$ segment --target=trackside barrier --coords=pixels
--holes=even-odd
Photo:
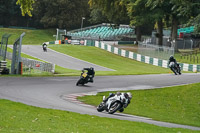
[[[96,43],[91,42],[87,40],[85,40],[84,44],[87,46],[94,46],[102,49],[115,54],[128,58],[132,59],[149,64],[166,68],[168,68],[168,60],[164,60],[156,58],[150,57],[151,56],[146,56],[129,51],[125,50],[115,47],[112,45],[107,44],[103,42],[97,41],[94,42]],[[179,63],[181,67],[181,70],[185,71],[200,72],[200,64],[197,65],[193,64]],[[56,42],[44,42],[47,44],[59,44],[59,43],[55,41]]]
[[[23,66],[22,70],[23,68],[23,73],[30,73],[32,69],[33,72],[33,69],[37,71],[37,73],[46,72],[54,73],[55,71],[55,64],[42,62],[41,61],[37,61],[32,59],[24,58],[22,56],[21,61]],[[7,59],[10,59],[11,61],[12,57],[12,53],[7,52]]]
[[[0,73],[7,67],[7,63],[6,65],[7,61],[0,61]]]
[[[111,45],[106,44],[102,42],[96,41],[95,42],[95,47],[97,47],[112,53],[125,57],[136,60],[142,62],[149,64],[166,68],[168,68],[168,62],[169,61],[160,59],[156,58],[153,58],[149,56],[146,56],[139,54],[129,51],[118,48]],[[192,64],[180,63],[181,68],[183,71],[187,71],[200,72],[200,66],[199,64],[197,65]]]

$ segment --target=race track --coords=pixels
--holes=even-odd
[[[22,45],[22,52],[26,54],[30,55],[37,58],[48,62],[53,63],[59,66],[70,69],[78,70],[82,70],[82,69],[87,67],[91,67],[95,68],[95,71],[113,71],[115,70],[111,69],[101,66],[95,64],[82,60],[75,58],[71,56],[60,53],[48,48],[47,52],[43,52],[42,47],[43,46],[37,45]]]
[[[82,114],[97,115],[95,116],[115,118],[123,120],[128,120],[132,121],[143,122],[160,126],[169,127],[185,128],[195,130],[200,130],[200,127],[195,127],[183,125],[169,123],[156,121],[150,118],[146,118],[137,116],[115,113],[113,116],[104,112],[102,113],[97,112],[95,107],[83,104],[76,100],[76,97],[87,94],[95,94],[101,91],[124,90],[128,90],[149,89],[158,88],[168,86],[181,85],[186,84],[195,83],[200,81],[200,73],[189,73],[185,74],[179,75],[176,76],[172,74],[148,75],[138,75],[116,76],[95,76],[93,84],[88,84],[85,86],[77,86],[75,85],[79,78],[80,77],[20,77],[0,77],[0,99],[8,99],[14,101],[23,103],[39,107],[46,108],[65,110],[75,112]],[[104,71],[112,71],[112,69],[107,68],[100,66],[84,61],[75,58],[67,55],[62,54],[52,50],[48,49],[48,52],[43,52],[41,46],[23,45],[22,52],[49,62],[51,62],[63,67],[73,69],[80,70],[85,67],[93,66],[95,70]]]
[[[200,74],[192,74],[188,73],[180,76],[176,76],[172,74],[150,75],[139,75],[117,76],[96,76],[94,79],[95,82],[92,84],[88,84],[85,86],[77,86],[75,85],[79,77],[20,77],[0,77],[0,99],[7,99],[35,106],[46,108],[65,110],[79,113],[83,114],[96,115],[102,117],[107,117],[133,121],[143,122],[153,124],[160,126],[169,127],[186,128],[194,130],[200,130],[200,128],[198,127],[187,126],[169,123],[156,121],[149,118],[140,117],[136,116],[121,114],[117,113],[113,115],[110,115],[106,113],[101,113],[97,112],[95,107],[85,105],[78,102],[74,99],[78,95],[82,95],[90,93],[93,94],[100,91],[104,91],[120,89],[122,90],[129,89],[127,90],[146,89],[157,88],[167,86],[171,86],[184,84],[195,83],[200,81]]]

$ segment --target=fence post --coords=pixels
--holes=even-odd
[[[17,39],[13,45],[13,52],[12,59],[11,70],[11,74],[20,74],[21,73],[20,70],[21,54],[21,51],[22,39],[25,34],[25,33],[26,32],[22,33],[18,39]]]

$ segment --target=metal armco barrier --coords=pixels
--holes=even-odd
[[[20,67],[21,57],[21,52],[22,38],[24,37],[25,33],[26,32],[22,33],[18,39],[14,42],[13,47],[12,61],[11,68],[11,74],[21,74],[21,70],[20,72],[21,66]]]
[[[0,74],[4,69],[5,68],[7,67],[7,61],[0,61]]]
[[[43,72],[47,72],[54,73],[55,71],[55,64],[42,62],[41,61],[37,61],[32,59],[24,58],[22,56],[21,60],[23,67],[23,73],[30,71],[30,69],[37,69],[39,73]],[[12,53],[7,52],[7,59],[8,59],[12,60]]]

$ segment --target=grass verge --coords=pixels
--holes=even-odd
[[[122,75],[149,74],[153,74],[168,73],[171,71],[168,69],[164,68],[147,64],[130,59],[116,55],[101,49],[95,47],[91,47],[70,45],[52,45],[48,47],[50,48],[57,51],[74,57],[80,59],[96,64],[102,66],[116,70],[117,71],[97,71],[96,74],[99,75]]]
[[[174,132],[179,133],[177,132],[186,133],[194,133],[198,131],[194,131],[185,129],[171,128],[161,127],[149,124],[129,121],[106,118],[88,115],[83,115],[76,113],[66,111],[62,111],[50,109],[45,109],[26,105],[19,103],[13,102],[6,100],[0,99],[0,132],[7,133],[12,133],[10,132],[19,133],[37,132],[52,133],[70,133],[74,132],[79,133],[77,132],[84,133],[94,133],[105,132],[114,133],[118,132],[135,133],[169,133]]]
[[[19,38],[20,35],[24,32],[26,33],[24,37],[23,38],[22,44],[24,45],[25,44],[33,45],[34,44],[38,45],[44,43],[42,42],[54,41],[55,39],[56,38],[52,36],[55,34],[56,34],[56,30],[54,29],[41,30],[37,29],[36,30],[22,29],[6,28],[0,28],[0,36],[1,36],[6,33],[11,35],[8,42],[9,44],[13,44],[17,38]]]
[[[176,53],[175,56],[175,57],[178,62],[182,62],[190,64],[200,64],[200,53],[196,54],[190,54],[186,56],[181,56],[181,54],[180,53]]]
[[[181,86],[170,87],[158,89],[146,90],[139,90],[129,91],[133,93],[133,98],[130,105],[125,109],[124,113],[148,117],[153,119],[156,120],[169,122],[182,124],[196,126],[200,127],[200,83],[195,83],[197,84],[192,84]],[[102,92],[104,93],[99,93],[95,96],[89,96],[79,97],[78,99],[85,103],[90,104],[97,106],[102,100],[102,96],[104,95],[108,96],[109,92]]]

